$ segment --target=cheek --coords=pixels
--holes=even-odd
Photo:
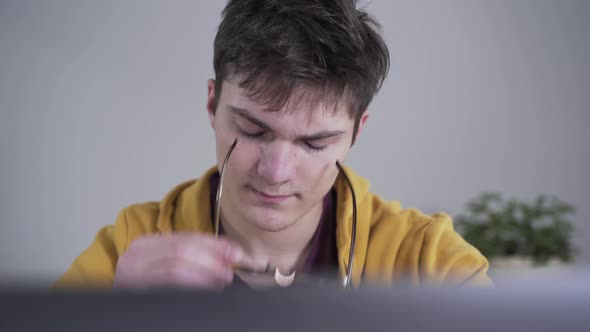
[[[242,177],[242,179],[246,178],[250,171],[254,169],[258,159],[259,153],[259,149],[253,144],[249,144],[248,140],[242,139],[238,139],[238,142],[232,154],[228,163],[231,167],[227,166],[232,170],[230,171],[237,176]],[[233,143],[234,137],[230,143]]]
[[[311,190],[318,190],[325,191],[326,187],[330,187],[333,181],[337,177],[338,170],[335,164],[336,158],[322,159],[316,158],[307,162],[301,174],[308,188],[314,188]]]
[[[227,122],[221,118],[217,118],[216,127],[214,132],[215,136],[216,146],[216,150],[218,166],[221,169],[224,160],[231,146],[236,138],[238,138],[236,133],[229,130]],[[236,155],[240,152],[241,148],[242,142],[239,140],[228,162],[231,165],[236,158]]]
[[[236,137],[237,137],[236,134],[227,128],[227,123],[219,119],[218,123],[217,121],[217,126],[215,130],[215,134],[218,145],[223,145],[221,146],[227,145],[231,145]]]
[[[224,160],[234,140],[227,136],[218,133],[217,131],[215,135],[216,139],[216,149],[218,168],[221,170]],[[235,148],[230,158],[229,162],[231,165],[231,160],[234,159],[236,152]]]
[[[306,163],[306,176],[305,176],[307,184],[310,188],[317,188],[318,191],[326,191],[332,186],[339,173],[338,167],[336,165],[336,161],[339,160],[341,164],[346,165],[344,160],[349,150],[347,146],[343,145],[335,149],[330,153],[320,157],[311,158],[311,160]]]

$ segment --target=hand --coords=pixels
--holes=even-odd
[[[242,264],[246,260],[243,249],[223,238],[216,238],[210,234],[192,233],[173,233],[162,235],[152,235],[139,238],[133,242],[127,251],[120,257],[116,267],[114,287],[119,288],[185,287],[214,288],[222,288],[232,282],[234,276],[233,265]]]

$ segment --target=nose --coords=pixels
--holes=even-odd
[[[263,146],[257,166],[257,171],[258,175],[266,180],[270,184],[280,184],[288,182],[293,179],[296,173],[294,150],[285,142],[272,142]]]

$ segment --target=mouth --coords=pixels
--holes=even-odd
[[[277,204],[285,201],[291,197],[295,195],[291,194],[286,195],[282,194],[276,194],[258,190],[252,187],[248,186],[248,189],[255,195],[257,199],[266,203],[275,204]]]

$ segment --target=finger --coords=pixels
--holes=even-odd
[[[208,234],[200,234],[196,236],[188,234],[185,236],[181,236],[179,241],[175,241],[173,245],[176,247],[176,256],[201,264],[206,263],[210,266],[211,262],[207,258],[212,257],[217,261],[223,261],[226,265],[238,262],[244,257],[244,251],[240,246],[224,237],[216,238]],[[201,254],[206,251],[208,255],[204,256]]]
[[[205,269],[199,266],[196,266],[191,262],[179,260],[173,261],[167,260],[157,262],[151,267],[149,275],[147,276],[148,282],[151,286],[176,287],[192,287],[215,288],[221,288],[232,282],[233,278],[233,273],[225,275],[221,275],[211,270]]]
[[[236,262],[232,263],[232,266],[235,271],[252,272],[266,272],[268,263],[255,260],[254,258],[247,254],[244,254],[240,260]]]
[[[165,259],[173,259],[177,257],[203,265],[202,258],[211,256],[220,261],[235,261],[240,259],[243,254],[243,249],[224,238],[217,239],[207,234],[186,233],[182,234],[178,233],[144,237],[136,246],[135,250],[141,253],[136,256],[138,266],[144,267],[150,264],[154,261]]]

